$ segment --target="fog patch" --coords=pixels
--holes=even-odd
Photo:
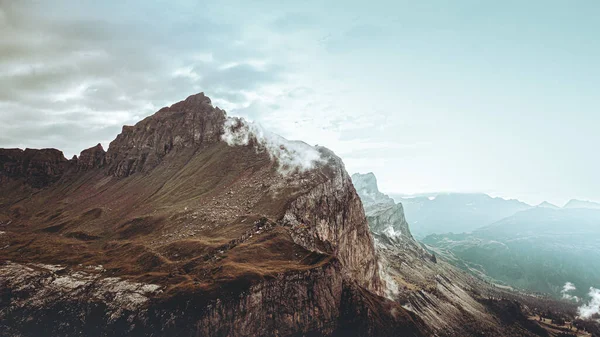
[[[279,165],[278,169],[279,173],[285,175],[296,172],[304,172],[313,169],[319,163],[325,162],[317,148],[311,146],[301,141],[290,141],[274,133],[268,131],[259,124],[247,121],[242,118],[232,117],[228,117],[224,125],[224,132],[221,139],[230,146],[242,146],[253,145],[258,152],[266,151],[272,160],[275,160]]]

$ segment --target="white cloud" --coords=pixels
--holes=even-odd
[[[201,77],[199,74],[194,71],[194,67],[193,66],[189,66],[187,67],[183,67],[175,69],[172,74],[173,77],[179,77],[188,78],[192,80],[193,81],[198,81]]]
[[[566,282],[561,291],[562,297],[564,299],[570,300],[578,302],[579,300],[579,298],[570,294],[568,294],[572,291],[576,290],[576,288],[574,284],[570,282]]]
[[[598,289],[591,287],[588,294],[591,298],[589,302],[583,305],[578,308],[578,314],[580,318],[587,319],[592,318],[596,314],[600,314],[600,289]]]
[[[226,121],[222,138],[229,146],[242,146],[253,145],[257,151],[266,151],[272,160],[275,160],[278,164],[278,171],[283,175],[296,172],[303,172],[314,168],[316,164],[324,162],[319,151],[314,147],[300,141],[290,141],[278,135],[268,131],[258,124],[244,120],[243,118],[234,118],[230,117]]]

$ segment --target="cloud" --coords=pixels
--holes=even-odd
[[[598,289],[591,287],[588,294],[591,298],[589,302],[583,305],[578,308],[578,314],[580,318],[585,319],[589,319],[596,315],[600,315],[600,289]]]
[[[285,175],[296,172],[304,172],[313,168],[319,163],[325,162],[321,157],[321,153],[314,147],[300,141],[290,141],[278,135],[268,131],[258,124],[246,121],[242,118],[230,118],[226,121],[222,138],[229,146],[242,146],[253,145],[257,151],[266,151],[270,158],[278,163],[278,170],[281,174]]]
[[[0,147],[57,147],[70,156],[101,141],[107,146],[119,131],[122,124],[132,124],[161,108],[200,91],[206,92],[213,100],[227,106],[246,106],[250,103],[247,98],[248,93],[260,92],[261,87],[275,83],[281,79],[285,70],[282,66],[268,61],[263,50],[244,47],[232,42],[245,39],[242,27],[223,23],[202,6],[188,3],[166,8],[145,3],[119,4],[117,8],[96,3],[80,3],[75,5],[60,1],[52,4],[25,0],[16,2],[0,0],[0,135]],[[122,14],[134,10],[144,11],[144,15],[133,17]]]
[[[578,302],[579,300],[579,298],[570,294],[568,294],[572,291],[576,290],[576,288],[574,284],[570,282],[566,282],[561,291],[562,297],[564,299],[565,299]]]

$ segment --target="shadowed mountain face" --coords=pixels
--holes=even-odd
[[[387,286],[386,296],[419,316],[434,334],[440,336],[477,336],[481,335],[500,336],[546,336],[545,330],[528,321],[518,303],[498,299],[508,295],[447,263],[426,250],[413,238],[404,214],[403,205],[394,203],[389,197],[379,191],[373,174],[352,174],[352,179],[362,200],[369,225],[375,239],[375,244],[380,261],[381,275]]]
[[[496,223],[479,229],[469,234],[453,234],[431,235],[424,239],[425,243],[437,249],[443,254],[450,254],[458,264],[469,270],[487,275],[494,279],[512,287],[550,294],[560,298],[563,287],[566,282],[574,283],[578,288],[571,293],[585,299],[590,287],[600,287],[600,210],[595,209],[573,208],[556,209],[547,207],[538,207],[525,211],[519,212]]]
[[[430,196],[407,197],[393,195],[394,200],[403,204],[407,219],[411,225],[414,234],[420,238],[432,234],[469,232],[483,226],[488,225],[521,211],[531,208],[531,206],[517,200],[508,200],[500,198],[493,198],[485,194],[444,193]]]
[[[238,147],[222,140],[225,133],[245,130],[242,120],[234,123],[202,93],[161,110],[133,126],[125,126],[106,152],[99,146],[86,150],[77,158],[66,160],[58,150],[0,150],[0,296],[0,328],[7,336],[138,335],[220,336],[297,335],[417,336],[430,334],[421,320],[395,302],[382,297],[386,289],[379,273],[379,262],[360,200],[340,159],[325,148],[280,140],[281,144],[267,144],[256,135],[246,134]],[[295,169],[293,158],[308,150],[319,158],[307,169]]]

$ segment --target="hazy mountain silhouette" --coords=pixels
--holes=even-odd
[[[397,195],[392,195],[395,201],[403,203],[407,220],[411,225],[412,232],[417,237],[423,237],[430,234],[451,232],[456,233],[468,232],[510,216],[517,212],[531,208],[532,206],[514,199],[508,200],[501,198],[494,198],[482,193],[444,193],[435,195],[412,197]]]

